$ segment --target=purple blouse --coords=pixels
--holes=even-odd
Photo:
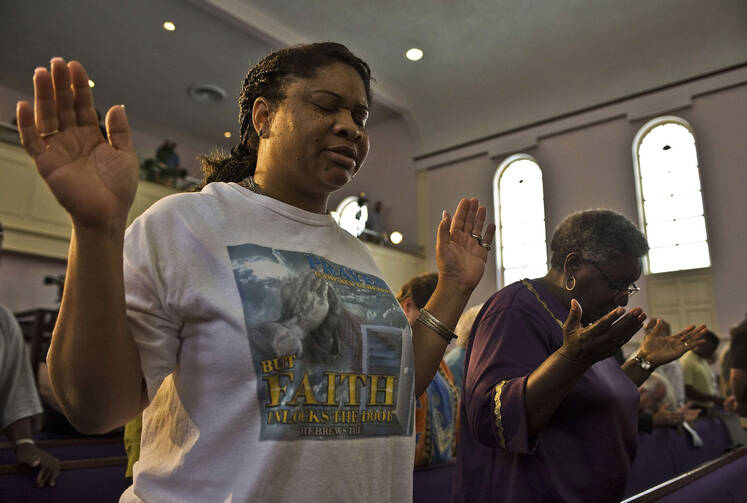
[[[613,357],[593,364],[570,391],[539,435],[528,436],[525,396],[527,378],[547,357],[562,345],[562,329],[524,284],[517,282],[499,291],[490,298],[478,315],[466,350],[461,418],[461,434],[452,502],[537,502],[544,501],[585,502],[620,501],[636,450],[639,394],[636,386],[624,373]],[[536,282],[531,281],[537,292],[557,319],[564,321],[569,311]]]

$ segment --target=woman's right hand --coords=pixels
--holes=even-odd
[[[34,106],[24,100],[17,104],[18,127],[23,145],[34,161],[39,172],[59,202],[70,214],[74,224],[93,229],[108,229],[114,226],[123,228],[137,188],[138,180],[138,159],[133,146],[124,106],[114,106],[108,112],[106,118],[108,142],[102,137],[86,71],[80,63],[74,61],[67,63],[60,57],[51,60],[51,72],[41,66],[34,71]]]
[[[562,356],[574,363],[585,366],[589,366],[600,360],[613,356],[642,326],[646,316],[640,308],[634,308],[626,314],[624,308],[618,307],[594,323],[585,327],[581,326],[582,309],[579,303],[573,298],[568,317],[563,326],[563,345],[559,351]]]

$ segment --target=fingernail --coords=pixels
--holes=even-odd
[[[442,215],[442,220],[447,218],[447,214],[446,210],[443,210]]]
[[[64,62],[63,58],[59,57],[55,57],[51,58],[51,60],[52,63],[57,62]]]
[[[124,110],[126,108],[124,104],[120,104],[120,107]]]
[[[34,69],[34,74],[38,73],[37,72],[45,70],[45,67],[39,66]]]

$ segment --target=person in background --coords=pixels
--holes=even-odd
[[[442,360],[438,370],[425,392],[416,400],[416,434],[415,467],[441,464],[451,461],[455,458],[458,438],[459,416],[459,388],[455,385],[454,378],[447,364]],[[425,306],[437,286],[438,273],[426,273],[412,278],[400,288],[397,298],[411,326],[415,324],[421,308]]]
[[[484,304],[480,304],[469,308],[463,313],[458,322],[455,331],[457,338],[452,349],[448,350],[444,358],[454,377],[454,382],[461,393],[463,382],[465,349],[476,317]]]
[[[0,304],[0,430],[14,446],[14,451],[18,463],[39,469],[36,481],[37,487],[54,486],[60,471],[60,460],[36,446],[32,436],[32,419],[43,411],[36,388],[28,354],[20,326],[10,310]],[[2,250],[3,228],[0,223],[0,251]]]
[[[638,432],[651,433],[653,428],[668,427],[676,427],[681,425],[685,422],[693,422],[698,416],[701,410],[683,406],[675,409],[669,401],[672,395],[669,384],[663,376],[654,373],[639,387],[640,399]]]
[[[711,361],[719,344],[719,339],[715,333],[709,331],[704,335],[705,343],[682,357],[680,361],[682,366],[686,397],[692,402],[693,406],[702,409],[705,413],[715,405],[721,408],[724,407],[725,398],[721,396],[715,383],[715,376],[710,366]]]
[[[381,201],[376,201],[373,207],[368,213],[368,217],[365,224],[365,229],[369,232],[364,232],[361,236],[365,236],[365,240],[373,242],[380,245],[386,238],[383,225],[383,205]]]
[[[737,410],[739,414],[741,423],[743,428],[747,429],[747,314],[745,319],[738,325],[732,329],[731,362],[729,380],[731,389],[733,390]]]
[[[142,433],[142,412],[124,426],[123,441],[127,457],[127,464],[125,472],[125,478],[132,479],[134,466],[140,456],[140,448]]]

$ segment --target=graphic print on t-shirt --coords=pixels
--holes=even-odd
[[[412,434],[413,396],[413,372],[409,325],[395,298],[382,279],[346,267],[313,254],[274,249],[250,244],[227,247],[242,303],[250,347],[257,376],[257,395],[263,418],[260,440],[276,440],[313,439],[408,435]]]

